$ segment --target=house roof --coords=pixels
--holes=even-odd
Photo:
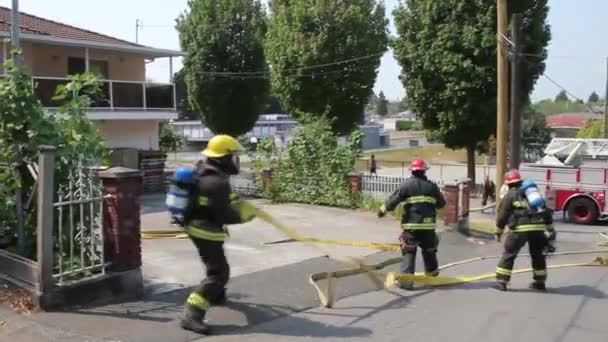
[[[602,116],[594,113],[584,112],[580,113],[564,113],[555,115],[551,115],[546,117],[546,123],[548,127],[553,128],[580,128],[584,127],[587,122],[591,120],[597,119]]]
[[[21,38],[26,41],[30,41],[58,45],[78,46],[109,50],[113,50],[137,53],[145,55],[151,58],[177,56],[183,55],[183,52],[153,48],[131,42],[88,30],[32,15],[26,13],[20,12],[20,22]],[[0,36],[9,37],[11,28],[11,9],[9,8],[0,6]]]

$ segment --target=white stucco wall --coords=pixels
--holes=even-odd
[[[133,148],[141,150],[159,150],[159,145],[158,128],[159,120],[104,120],[95,122],[106,141],[107,148]]]

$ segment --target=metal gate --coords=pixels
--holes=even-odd
[[[108,265],[105,261],[103,229],[104,225],[104,199],[101,182],[97,176],[97,169],[85,166],[85,163],[78,163],[76,168],[69,171],[66,184],[59,184],[57,200],[54,204],[55,227],[54,240],[54,259],[53,276],[60,286],[69,282],[78,281],[105,274]]]

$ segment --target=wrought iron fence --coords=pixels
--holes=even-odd
[[[363,195],[374,198],[374,199],[383,200],[397,189],[399,188],[400,184],[404,182],[408,178],[397,176],[385,176],[367,175],[363,175],[362,178],[361,190]]]
[[[102,191],[102,187],[95,168],[81,166],[69,172],[66,184],[60,184],[57,201],[54,205],[56,223],[55,221],[54,262],[53,273],[56,281],[61,285],[67,282],[86,279],[99,274],[105,274],[108,265],[105,261],[103,231],[104,221],[104,197]]]
[[[395,176],[373,175],[363,175],[362,178],[361,190],[363,195],[369,197],[380,200],[384,200],[400,187],[399,186],[409,177]],[[440,186],[444,185],[442,180],[431,180]]]

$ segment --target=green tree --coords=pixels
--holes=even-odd
[[[386,98],[383,92],[381,91],[378,96],[378,100],[376,103],[376,114],[380,116],[386,116],[388,113],[388,106],[389,102]]]
[[[175,153],[182,146],[184,142],[183,138],[176,134],[172,128],[170,127],[169,123],[163,121],[159,125],[159,142],[160,150],[166,153],[172,152]]]
[[[376,104],[378,100],[378,98],[376,94],[372,91],[371,95],[370,95],[365,108],[365,112],[368,113],[372,113],[374,112],[376,108]]]
[[[185,79],[185,69],[181,69],[181,70],[174,74],[174,80],[176,96],[176,104],[178,115],[179,120],[200,120],[201,118],[200,113],[192,109],[189,101],[188,92],[188,88]]]
[[[271,94],[269,97],[264,109],[262,111],[263,114],[274,114],[285,113],[285,111],[282,106],[279,100],[275,95]]]
[[[254,125],[260,112],[265,106],[269,90],[269,84],[263,73],[267,70],[263,45],[267,19],[264,8],[259,0],[191,0],[187,11],[178,18],[177,23],[182,48],[187,54],[184,60],[185,78],[188,90],[189,103],[194,110],[202,114],[203,122],[215,133],[231,134],[236,136],[249,132]]]
[[[594,103],[599,102],[600,99],[598,94],[594,91],[590,94],[590,95],[588,99],[588,103]]]
[[[569,99],[567,94],[566,91],[562,90],[556,95],[555,102],[569,102]]]
[[[388,42],[387,25],[384,6],[375,0],[330,1],[324,0],[273,0],[270,7],[272,13],[266,43],[266,52],[271,69],[271,80],[274,90],[286,109],[298,118],[300,113],[309,113],[317,117],[325,116],[331,119],[333,131],[337,133],[347,133],[363,120],[364,109],[372,93],[382,53],[386,50]]]
[[[542,158],[545,147],[551,141],[551,132],[546,123],[546,116],[543,114],[535,111],[531,108],[527,108],[524,112],[522,127],[523,155],[526,160],[534,161]]]
[[[406,111],[409,109],[409,105],[408,98],[404,96],[399,102],[398,106],[398,110],[401,112]]]
[[[587,122],[583,128],[581,128],[577,134],[577,138],[603,138],[603,130],[604,122],[603,118],[598,120],[591,120]]]
[[[431,138],[436,138],[450,148],[467,148],[468,177],[475,179],[474,159],[476,146],[485,142],[496,130],[496,2],[472,0],[409,0],[406,5],[399,6],[394,13],[398,36],[394,41],[395,57],[403,68],[401,78],[406,90],[410,107],[421,119]],[[547,0],[511,0],[509,4],[510,13],[524,13],[523,35],[527,53],[545,55],[550,33],[546,20],[548,11]],[[521,93],[529,95],[537,79],[545,67],[544,58],[527,59]]]

